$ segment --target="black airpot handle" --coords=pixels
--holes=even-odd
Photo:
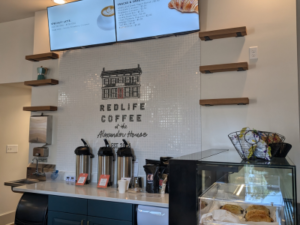
[[[123,141],[125,145],[125,147],[127,147],[131,148],[128,143],[124,138]],[[133,154],[132,157],[132,161],[135,161],[135,158]],[[131,151],[132,151],[132,150],[131,149]]]
[[[81,141],[85,144],[83,145],[87,146],[87,143],[83,140],[85,139],[81,139]]]
[[[113,150],[109,144],[110,143],[106,140],[108,139],[104,139],[104,140],[106,147],[110,147],[112,150],[113,151]],[[113,152],[113,160],[114,162],[115,160],[115,156]]]
[[[91,150],[87,144],[84,140],[85,139],[81,139],[81,140],[84,144],[84,145],[90,149]],[[94,158],[94,154],[90,151],[90,155],[91,153],[90,158]]]
[[[108,143],[107,139],[104,139],[104,140],[106,147],[109,147],[109,143]]]
[[[127,141],[124,139],[123,140],[123,141],[125,145],[126,148],[128,145]]]

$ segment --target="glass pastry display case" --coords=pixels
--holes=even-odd
[[[188,224],[192,225],[201,224],[205,225],[230,224],[285,225],[297,225],[297,217],[296,172],[296,167],[289,158],[274,158],[270,161],[258,160],[243,161],[235,150],[212,150],[205,151],[184,156],[170,160],[170,168],[169,183],[170,187],[169,204],[169,225],[176,225]]]

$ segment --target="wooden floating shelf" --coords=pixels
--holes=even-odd
[[[31,61],[36,62],[45,60],[54,59],[58,59],[59,57],[59,55],[55,53],[51,52],[49,53],[37,54],[33,55],[29,55],[25,57],[25,59]]]
[[[33,87],[40,86],[51,85],[55,85],[59,84],[59,81],[54,79],[47,79],[43,80],[38,80],[26,81],[25,80],[24,85],[29,86],[35,86]]]
[[[246,26],[242,26],[244,27],[240,27],[224,29],[209,31],[205,31],[199,32],[199,38],[204,41],[209,41],[214,39],[218,39],[232,37],[242,37],[247,35],[247,31]]]
[[[23,107],[23,111],[30,111],[34,112],[41,111],[57,111],[57,107],[55,106],[31,106],[29,107]]]
[[[216,65],[200,66],[200,72],[203,73],[207,73],[205,74],[219,72],[236,71],[243,71],[248,70],[248,63],[246,62],[239,62],[239,63],[221,64]]]
[[[200,100],[200,105],[205,106],[223,105],[248,105],[249,103],[249,98],[228,98],[226,99],[208,99]]]

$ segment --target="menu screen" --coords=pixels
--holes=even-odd
[[[144,38],[162,35],[193,31],[199,30],[200,26],[199,17],[198,0],[115,0],[116,18],[117,41],[124,41],[134,39]]]
[[[48,17],[50,41],[51,50],[61,50],[93,45],[96,45],[143,38],[194,31],[200,30],[199,18],[198,0],[83,0],[48,8]]]
[[[84,0],[48,8],[48,17],[50,41],[51,50],[59,50],[85,46],[94,45],[116,42],[114,0]]]

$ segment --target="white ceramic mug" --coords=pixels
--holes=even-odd
[[[127,189],[128,181],[126,180],[119,180],[118,183],[118,187],[119,193],[123,194],[124,193],[125,193]]]
[[[111,30],[115,28],[115,20],[114,16],[115,14],[114,10],[114,6],[107,6],[101,10],[101,14],[99,16],[97,20],[97,23],[98,27],[104,30]]]

